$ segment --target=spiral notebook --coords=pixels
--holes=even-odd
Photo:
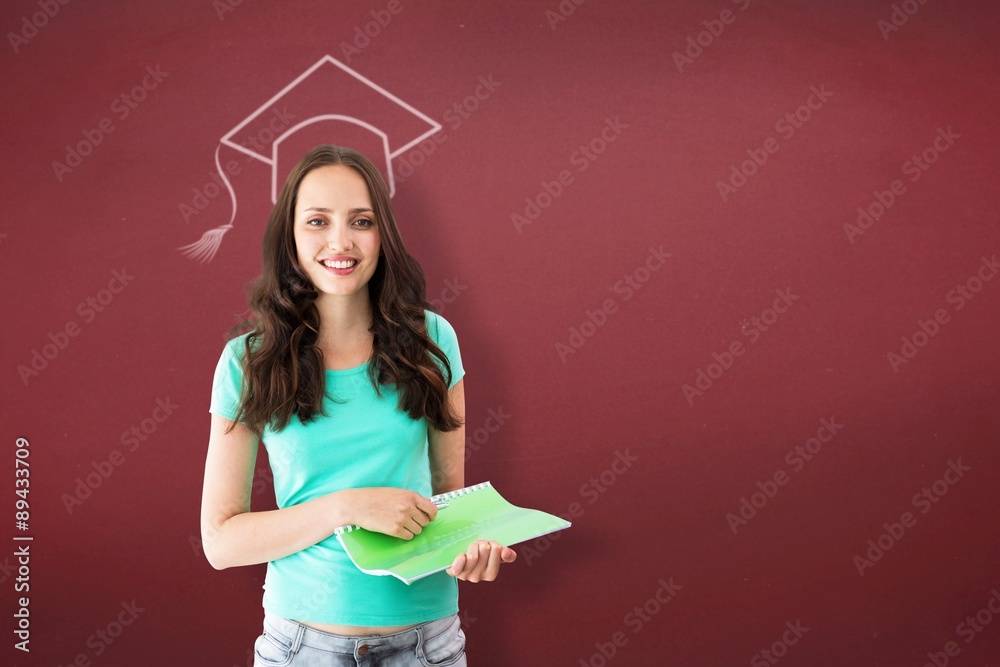
[[[439,508],[436,518],[424,527],[421,532],[409,540],[366,530],[355,525],[341,526],[335,530],[335,535],[354,564],[363,572],[373,575],[392,575],[407,584],[450,567],[457,555],[466,552],[470,544],[479,538],[496,541],[505,547],[570,527],[571,523],[559,517],[537,510],[510,505],[488,481],[446,493],[430,497]]]

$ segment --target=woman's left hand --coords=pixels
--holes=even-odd
[[[446,570],[449,575],[454,576],[458,579],[476,583],[480,581],[494,581],[498,575],[501,563],[511,563],[516,559],[517,553],[512,549],[501,545],[495,541],[489,541],[481,538],[469,546],[467,552],[457,555],[451,567]]]

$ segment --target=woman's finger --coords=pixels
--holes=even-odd
[[[466,561],[465,570],[470,573],[474,571],[480,559],[480,554],[478,541],[472,543],[467,550],[466,555]]]
[[[402,524],[402,528],[412,534],[404,539],[412,539],[412,537],[418,534],[422,531],[422,526],[416,520],[409,516]]]
[[[466,564],[466,553],[461,553],[456,556],[451,567],[446,571],[449,575],[457,577],[462,574]]]
[[[489,543],[490,550],[486,566],[482,576],[482,580],[491,581],[495,580],[498,574],[501,563],[501,555],[503,548],[496,540]]]
[[[491,554],[491,547],[490,543],[480,538],[474,545],[477,551],[477,556],[476,567],[472,568],[467,580],[472,582],[477,583],[484,578],[489,562]]]

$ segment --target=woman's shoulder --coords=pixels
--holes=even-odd
[[[425,309],[425,315],[428,335],[437,345],[443,349],[450,350],[458,346],[458,336],[455,329],[449,320],[440,314],[430,310]]]
[[[242,358],[245,354],[246,346],[246,341],[250,335],[255,332],[251,330],[241,334],[231,336],[225,343],[223,347],[223,354]],[[259,344],[259,340],[254,339],[253,347],[256,348]]]
[[[432,337],[438,336],[442,332],[446,332],[454,336],[454,328],[450,322],[442,315],[431,310],[425,308],[425,322],[427,326],[428,332]]]

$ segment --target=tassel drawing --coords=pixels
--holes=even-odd
[[[232,204],[232,213],[229,223],[206,232],[202,236],[197,242],[180,247],[181,252],[191,259],[204,263],[211,261],[221,245],[223,235],[232,228],[236,213],[237,205],[235,193],[219,162],[220,145],[216,147],[215,161],[218,172],[230,195]]]

